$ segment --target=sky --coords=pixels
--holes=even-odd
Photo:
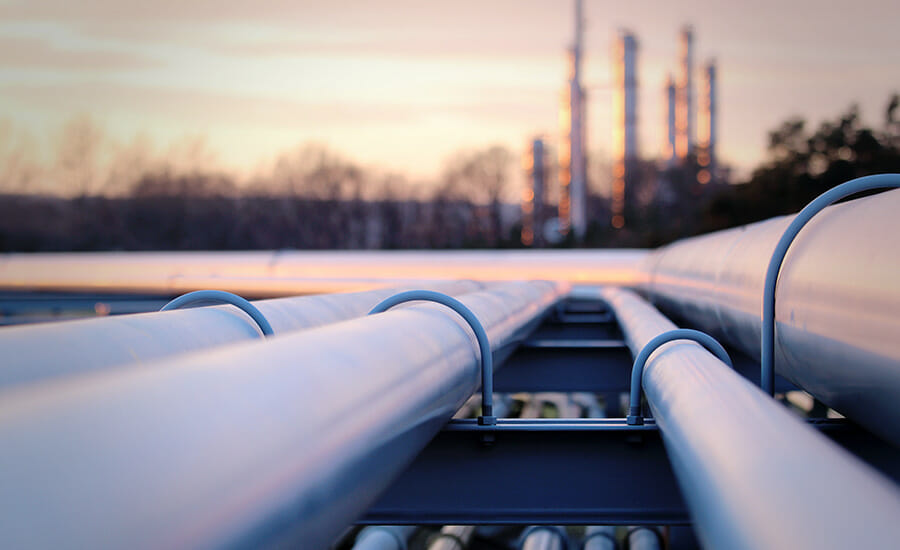
[[[567,72],[566,57],[574,23],[572,0],[347,1],[265,0],[238,2],[226,0],[0,0],[0,122],[28,135],[48,152],[61,126],[73,117],[88,115],[114,140],[124,143],[147,140],[162,148],[202,136],[220,167],[245,176],[265,168],[281,153],[315,141],[366,165],[425,179],[438,175],[453,152],[500,143],[519,153],[535,134],[556,141],[559,132],[558,107]],[[719,75],[719,157],[745,173],[764,158],[768,131],[790,116],[802,116],[813,123],[835,117],[857,102],[865,122],[879,125],[890,94],[900,90],[900,2],[889,0],[830,1],[791,0],[726,1],[586,0],[585,81],[589,91],[588,146],[600,160],[609,154],[611,138],[610,51],[618,28],[630,29],[638,36],[639,136],[642,157],[658,156],[662,139],[662,87],[667,73],[677,71],[678,33],[683,24],[693,24],[698,68],[707,57],[717,59]]]

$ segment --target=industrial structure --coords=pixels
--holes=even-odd
[[[664,84],[663,91],[663,119],[662,123],[663,131],[663,138],[661,159],[664,167],[669,168],[675,165],[677,159],[676,154],[676,139],[677,135],[676,124],[676,108],[677,94],[675,82],[671,74],[669,74]]]
[[[702,184],[708,183],[716,176],[717,108],[717,97],[716,68],[715,61],[709,60],[704,69],[704,77],[698,122],[699,126],[698,141],[697,162],[701,169],[698,173],[698,181]]]
[[[567,85],[562,97],[560,116],[561,130],[561,137],[559,149],[559,194],[558,215],[561,233],[566,236],[571,230],[576,240],[582,240],[587,229],[587,169],[586,146],[586,94],[582,82],[582,59],[584,24],[582,0],[575,0],[575,31],[573,43],[569,52],[569,68]]]
[[[679,159],[683,160],[693,153],[696,141],[695,128],[695,110],[693,68],[694,47],[693,38],[693,30],[689,25],[681,30],[680,39],[679,72],[677,88],[676,119],[676,155]]]
[[[544,139],[535,138],[523,159],[523,166],[529,186],[524,189],[521,202],[522,221],[521,242],[526,246],[533,246],[540,247],[545,243],[543,234],[545,219],[544,215],[545,203],[547,167],[545,161]]]
[[[831,190],[799,214],[676,242],[658,250],[624,251],[337,252],[15,254],[0,256],[0,310],[7,327],[0,330],[0,536],[10,548],[270,547],[387,549],[514,548],[888,548],[900,538],[900,294],[896,287],[900,174],[865,177]],[[17,324],[87,309],[101,317],[55,323]],[[826,207],[852,193],[887,187],[896,189]],[[225,305],[180,309],[198,299],[225,301]],[[213,287],[218,290],[169,300],[174,295]]]
[[[613,111],[613,176],[611,206],[612,214],[611,223],[614,228],[622,228],[625,224],[625,209],[628,191],[634,186],[637,176],[639,155],[638,151],[637,80],[637,57],[638,43],[634,34],[625,30],[621,30],[613,48],[613,68],[614,88]]]

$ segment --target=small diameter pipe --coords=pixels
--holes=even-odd
[[[363,529],[357,537],[352,550],[407,550],[407,540],[416,531],[416,526],[371,526]]]
[[[588,526],[585,530],[585,535],[583,543],[583,550],[618,550],[618,544],[614,526]]]
[[[564,529],[558,526],[531,526],[524,530],[522,534],[519,550],[568,550],[568,537]]]
[[[629,550],[660,550],[661,546],[661,540],[659,532],[655,528],[644,526],[636,526],[630,528],[627,535],[628,547]]]
[[[428,546],[428,550],[467,550],[469,542],[474,534],[476,526],[444,526],[439,533],[434,536]]]

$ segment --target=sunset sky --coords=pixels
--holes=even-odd
[[[114,140],[126,143],[143,134],[160,149],[191,136],[204,136],[222,167],[245,175],[262,168],[280,153],[307,142],[319,142],[365,164],[424,177],[435,176],[453,151],[499,143],[519,152],[535,133],[557,138],[559,96],[566,74],[565,50],[571,39],[573,12],[570,0],[338,1],[266,0],[252,2],[160,0],[0,0],[0,120],[49,149],[62,124],[76,115],[90,114]],[[799,115],[817,123],[858,102],[867,123],[880,125],[889,94],[900,90],[900,4],[896,0],[719,2],[710,0],[617,2],[586,0],[586,83],[589,87],[589,143],[591,151],[608,155],[610,140],[610,44],[620,26],[633,30],[639,38],[639,131],[643,157],[657,156],[662,136],[662,86],[667,72],[676,70],[679,27],[693,24],[698,65],[710,56],[718,59],[720,83],[720,157],[746,171],[764,157],[767,132],[788,116]]]

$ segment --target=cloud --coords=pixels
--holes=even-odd
[[[0,64],[3,68],[28,69],[50,69],[59,71],[70,70],[74,71],[89,70],[116,70],[155,67],[160,64],[154,59],[147,56],[131,53],[99,49],[65,49],[58,47],[47,41],[36,37],[22,37],[0,36]]]
[[[194,125],[200,128],[221,125],[241,125],[249,127],[267,127],[308,129],[323,125],[351,127],[370,124],[413,122],[418,113],[403,104],[380,103],[376,104],[330,102],[326,101],[306,102],[242,94],[119,84],[97,81],[68,84],[63,88],[33,84],[10,84],[0,87],[0,94],[6,104],[13,102],[30,109],[68,113],[86,112],[103,116],[127,115],[130,119],[139,116],[145,118],[149,127],[161,117]]]

